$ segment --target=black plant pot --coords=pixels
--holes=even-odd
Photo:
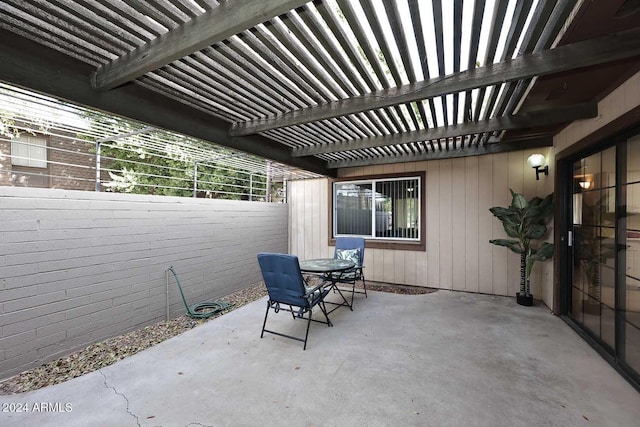
[[[532,306],[533,304],[533,297],[531,294],[527,295],[526,294],[522,294],[518,292],[516,295],[517,304],[525,306]]]

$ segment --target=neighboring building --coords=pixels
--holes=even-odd
[[[33,187],[91,191],[95,189],[95,157],[91,150],[91,145],[86,142],[77,140],[74,135],[56,132],[56,135],[40,133],[31,133],[22,131],[18,137],[10,140],[5,138],[0,140],[0,185],[7,186]]]

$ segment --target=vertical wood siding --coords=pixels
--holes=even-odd
[[[366,276],[368,280],[465,291],[514,296],[519,286],[519,257],[506,249],[489,244],[489,239],[506,237],[501,224],[489,211],[490,206],[507,206],[511,200],[509,188],[524,193],[527,198],[538,196],[542,197],[551,192],[553,187],[553,171],[536,182],[535,171],[525,163],[529,155],[539,151],[549,157],[550,148],[455,159],[355,168],[343,171],[340,177],[350,177],[411,171],[426,171],[426,212],[422,213],[426,224],[426,251],[414,251],[367,249],[365,256]],[[329,221],[328,202],[330,183],[325,179],[290,181],[289,211],[291,216],[290,251],[302,259],[320,256],[332,256],[333,248],[328,246],[328,227]],[[551,275],[541,273],[552,262],[537,263],[532,276],[532,290],[536,298],[542,298],[542,286],[551,286]],[[316,226],[318,216],[323,226]],[[548,240],[553,237],[549,231]]]
[[[189,304],[218,298],[262,281],[255,254],[262,251],[287,253],[289,242],[286,204],[128,195],[28,188],[0,187],[0,379],[105,338],[164,319],[166,303],[165,270],[174,265]],[[170,283],[170,312],[173,317],[186,312],[172,277]]]

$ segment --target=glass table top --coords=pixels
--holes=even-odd
[[[301,271],[324,273],[328,272],[343,271],[355,267],[355,263],[351,261],[347,260],[336,259],[330,258],[323,258],[319,259],[313,259],[301,261],[299,262]]]

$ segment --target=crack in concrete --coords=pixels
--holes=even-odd
[[[117,395],[121,396],[126,402],[126,412],[136,420],[137,427],[141,427],[140,421],[139,417],[130,411],[129,407],[130,403],[128,398],[123,394],[117,391],[115,387],[108,385],[106,375],[101,371],[103,370],[98,370],[99,374],[100,373],[104,380],[104,386],[109,389],[110,389]]]
[[[214,427],[214,426],[202,424],[197,422],[192,422],[184,426],[185,427],[193,426],[210,427]]]

